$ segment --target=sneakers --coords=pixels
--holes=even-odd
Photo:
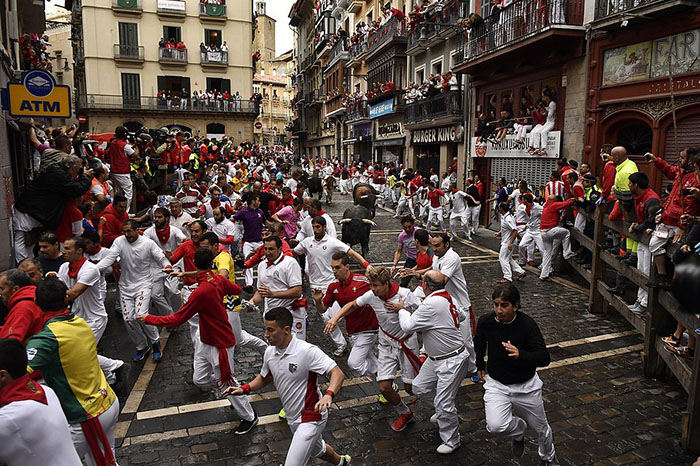
[[[159,362],[162,358],[162,354],[161,345],[160,341],[156,341],[158,342],[153,343],[152,347],[153,351],[152,358],[154,362]]]
[[[278,417],[281,419],[286,419],[286,414],[284,408],[282,408],[278,414]]]
[[[351,457],[348,455],[340,455],[341,461],[339,465],[340,466],[346,466],[351,464]]]
[[[682,345],[675,346],[667,345],[664,346],[665,350],[678,356],[685,359],[692,359],[694,356],[694,350],[691,350],[688,346]]]
[[[437,413],[435,413],[430,417],[429,421],[434,424],[437,424],[438,422],[438,417]]]
[[[524,279],[527,275],[527,271],[523,271],[522,273],[518,275],[517,280],[518,281],[520,281]]]
[[[524,435],[520,440],[516,440],[514,437],[512,440],[512,451],[515,458],[519,458],[523,456],[525,447]]]
[[[662,341],[665,345],[670,346],[678,346],[680,343],[680,338],[674,337],[676,336],[672,334],[670,335],[662,338]]]
[[[645,313],[646,313],[647,310],[645,306],[642,306],[640,302],[636,301],[634,304],[626,306],[630,311],[636,315],[640,316]]]
[[[547,461],[548,460],[541,460],[540,466],[560,466],[560,464],[555,455],[551,460]]]
[[[527,261],[527,265],[534,267],[537,267],[536,263],[533,261]]]
[[[258,424],[259,420],[257,414],[254,419],[250,421],[244,420],[241,421],[238,426],[234,429],[233,433],[236,435],[243,435],[249,432]]]
[[[133,363],[134,362],[139,362],[144,360],[147,356],[150,353],[151,349],[150,347],[146,347],[145,349],[139,350],[137,352],[132,358]]]
[[[344,346],[340,347],[338,347],[332,354],[333,356],[338,357],[342,357],[345,353],[347,350],[347,345]]]
[[[456,449],[460,447],[460,444],[455,445],[457,446],[451,447],[443,443],[435,451],[439,454],[445,455],[453,453]]]
[[[414,418],[414,415],[410,409],[408,413],[400,414],[391,426],[392,430],[399,432],[404,430],[408,423],[412,422]]]

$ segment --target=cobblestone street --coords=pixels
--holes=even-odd
[[[557,456],[563,465],[689,465],[694,461],[680,450],[681,414],[687,403],[686,393],[674,379],[650,380],[642,375],[640,356],[643,338],[621,317],[613,311],[604,316],[586,312],[587,290],[559,275],[559,279],[541,283],[532,272],[518,286],[523,297],[522,310],[538,322],[549,348],[553,363],[538,372],[544,383],[545,408],[553,431]],[[277,465],[283,463],[291,435],[286,423],[276,416],[281,406],[277,394],[271,390],[250,397],[261,424],[246,436],[234,436],[231,431],[239,421],[227,402],[192,385],[192,346],[186,326],[170,332],[161,331],[165,354],[157,366],[150,359],[131,368],[132,389],[127,400],[122,400],[122,411],[117,429],[119,465]],[[399,434],[389,428],[396,415],[392,407],[377,404],[377,384],[350,374],[344,357],[337,360],[347,379],[331,413],[324,437],[339,452],[353,456],[352,465],[539,465],[536,438],[528,431],[524,457],[514,461],[509,440],[494,438],[485,428],[482,386],[465,379],[457,397],[463,447],[445,458],[434,452],[440,442],[435,426],[428,421],[434,411],[419,402],[414,408],[416,421]],[[501,275],[492,232],[482,228],[474,242],[456,242],[452,245],[461,254],[476,318],[491,310],[490,295],[495,282]],[[367,259],[374,264],[390,266],[400,225],[390,212],[378,209]],[[130,359],[133,349],[122,322],[113,312],[114,292],[110,287],[109,326],[101,345],[106,355]],[[245,348],[236,354],[236,374],[241,384],[252,379],[260,369],[261,355]],[[320,314],[310,309],[308,340],[330,353],[331,340],[323,334]],[[257,313],[242,314],[243,327],[262,338],[262,320]],[[348,196],[340,196],[327,211],[337,220],[351,201]],[[306,298],[311,292],[305,287]]]

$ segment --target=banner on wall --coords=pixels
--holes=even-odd
[[[530,155],[526,149],[529,144],[529,133],[526,138],[524,146],[515,142],[515,135],[509,135],[502,141],[495,144],[489,141],[484,140],[479,144],[477,144],[478,137],[471,137],[470,152],[473,157],[486,158],[531,158],[535,159],[548,158],[558,158],[560,155],[561,139],[561,131],[549,131],[546,150],[547,156]]]

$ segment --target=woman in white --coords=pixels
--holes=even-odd
[[[545,156],[548,155],[546,151],[548,135],[550,131],[554,128],[556,121],[556,103],[553,99],[552,93],[549,89],[545,89],[542,94],[543,99],[547,110],[546,120],[543,126],[538,125],[532,129],[530,136],[532,150],[534,149],[533,155]]]

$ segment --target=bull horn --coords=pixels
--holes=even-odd
[[[362,219],[363,223],[365,223],[371,225],[375,227],[377,227],[377,224],[371,220],[369,219]]]
[[[344,218],[346,219],[342,219],[338,221],[339,225],[342,225],[350,222],[352,220],[350,219]]]
[[[369,197],[369,195],[365,194],[367,195],[364,195],[360,196],[360,199],[364,199]]]

